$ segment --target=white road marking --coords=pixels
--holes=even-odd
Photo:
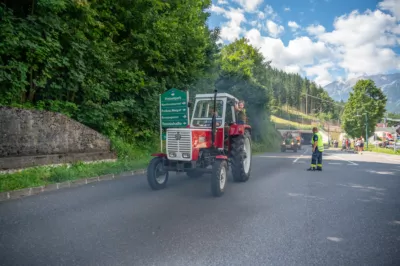
[[[327,237],[328,240],[335,242],[341,242],[343,239],[342,238],[334,237]]]
[[[343,163],[329,163],[327,164],[336,165],[341,165]]]
[[[351,161],[345,159],[341,157],[335,155],[329,154],[331,156],[347,162],[352,165],[359,165]]]
[[[306,149],[306,151],[294,160],[293,163],[295,163],[301,158],[302,158],[305,153],[307,153],[308,149]]]

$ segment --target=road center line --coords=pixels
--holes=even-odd
[[[305,153],[307,153],[308,149],[307,150],[293,161],[293,163],[295,163],[301,158],[302,158]]]

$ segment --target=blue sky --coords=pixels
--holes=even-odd
[[[266,58],[273,61],[273,66],[287,71],[299,73],[312,79],[321,85],[325,85],[334,80],[351,78],[355,76],[398,72],[400,68],[400,0],[296,0],[279,1],[275,0],[213,0],[213,5],[210,9],[211,16],[209,20],[210,27],[221,27],[221,38],[224,43],[229,43],[240,37],[247,37],[251,44],[259,48]]]

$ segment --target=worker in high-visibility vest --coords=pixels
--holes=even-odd
[[[312,154],[311,167],[306,170],[310,171],[319,170],[317,171],[322,171],[322,156],[324,149],[323,143],[323,139],[322,135],[318,132],[318,128],[314,127],[313,129],[312,146]]]

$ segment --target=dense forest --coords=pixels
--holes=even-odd
[[[210,29],[207,25],[211,0],[188,1],[184,0],[90,0],[0,0],[0,105],[49,110],[63,113],[113,138],[117,137],[133,143],[147,141],[157,135],[158,125],[158,95],[171,88],[189,90],[191,95],[201,92],[211,92],[215,88],[222,92],[228,92],[246,101],[250,122],[255,129],[255,136],[259,141],[263,141],[270,114],[286,104],[305,112],[305,93],[325,100],[309,97],[307,101],[307,113],[320,112],[337,119],[340,114],[334,102],[322,88],[296,74],[289,74],[271,67],[271,62],[245,39],[238,40],[228,45],[218,45],[219,29]]]

